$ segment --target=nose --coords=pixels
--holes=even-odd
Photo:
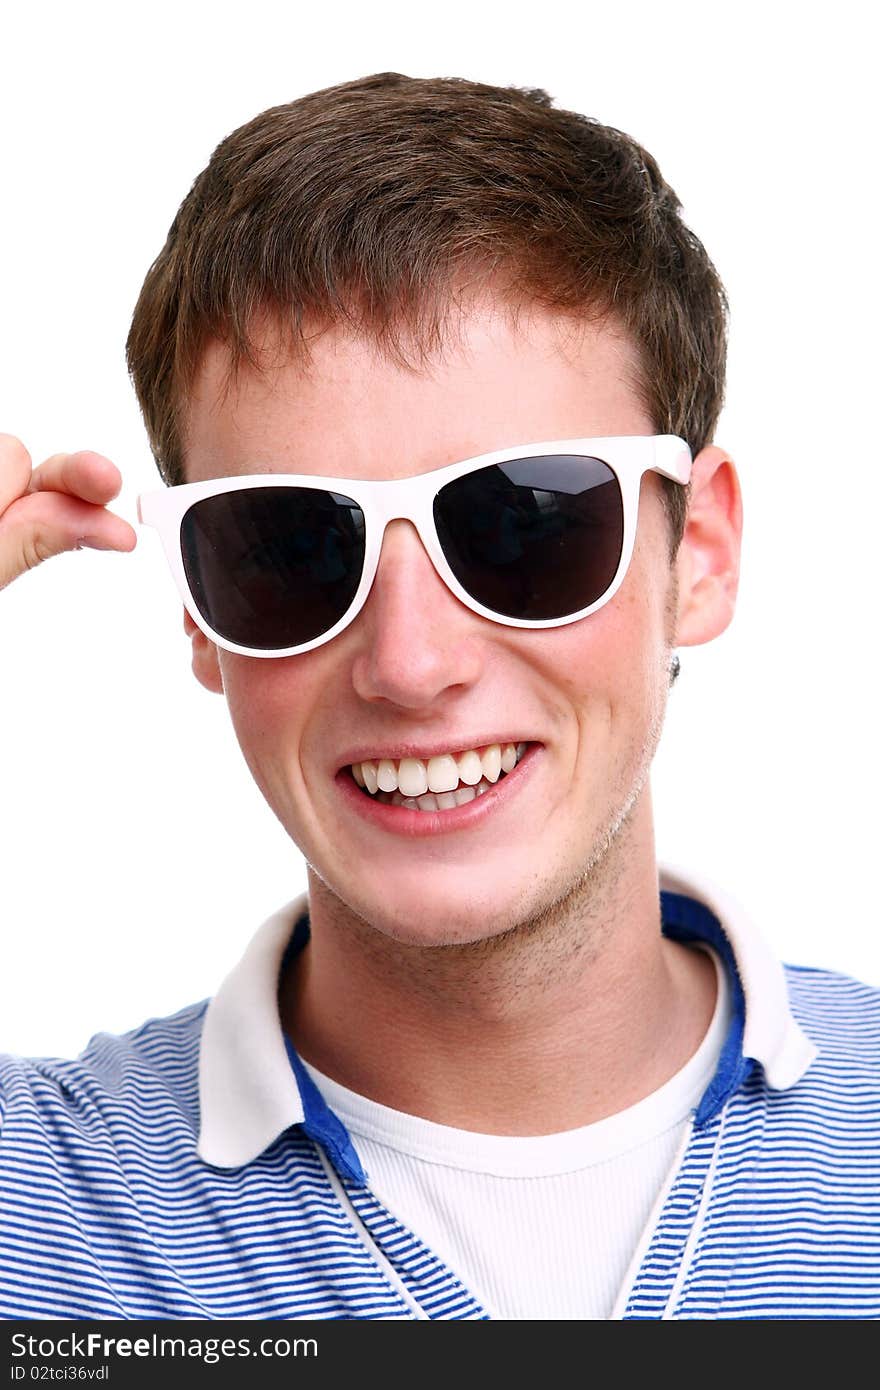
[[[485,661],[483,625],[489,621],[475,614],[457,599],[437,573],[411,521],[393,520],[385,531],[378,567],[368,599],[351,630],[359,645],[351,668],[354,688],[364,701],[385,702],[413,711],[426,711],[452,692],[465,690],[480,678]]]

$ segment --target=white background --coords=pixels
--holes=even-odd
[[[653,151],[728,285],[733,315],[728,403],[718,436],[741,464],[747,523],[740,607],[732,629],[711,647],[686,651],[654,777],[660,856],[713,876],[760,917],[778,952],[793,961],[837,967],[880,985],[880,919],[876,905],[877,515],[876,81],[866,5],[644,3],[442,4],[173,4],[156,0],[147,6],[32,4],[5,16],[0,111],[3,209],[0,227],[0,426],[24,438],[37,461],[60,449],[95,448],[117,461],[126,479],[118,509],[133,522],[137,492],[159,485],[124,366],[124,342],[136,294],[180,201],[220,138],[262,109],[331,83],[386,69],[545,87],[559,103],[625,129]],[[71,1053],[96,1029],[121,1030],[210,994],[262,918],[304,887],[304,864],[251,783],[222,703],[192,679],[179,605],[153,533],[144,532],[132,556],[83,553],[57,558],[0,595],[0,1049]]]

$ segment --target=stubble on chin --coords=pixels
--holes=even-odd
[[[626,909],[628,868],[637,852],[640,832],[638,811],[647,779],[649,758],[640,776],[594,842],[590,854],[573,879],[563,880],[564,867],[547,865],[536,885],[538,893],[529,910],[495,931],[487,931],[485,921],[469,929],[480,933],[471,939],[427,941],[382,931],[340,900],[327,883],[319,880],[313,885],[321,899],[321,920],[349,944],[363,967],[387,988],[392,979],[410,997],[420,997],[430,1001],[442,996],[448,1006],[467,1005],[478,995],[484,1008],[491,1010],[494,999],[505,1012],[523,1000],[583,973],[614,944],[615,924]]]

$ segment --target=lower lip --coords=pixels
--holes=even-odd
[[[485,793],[458,807],[436,812],[414,810],[377,801],[360,789],[347,769],[340,770],[335,779],[336,785],[351,807],[368,822],[384,830],[409,838],[432,837],[472,828],[509,803],[530,776],[542,750],[542,744],[531,744],[512,771],[504,776]]]

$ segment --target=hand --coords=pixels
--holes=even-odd
[[[132,551],[137,542],[136,532],[130,524],[107,509],[107,505],[118,493],[122,485],[121,473],[109,459],[90,451],[54,455],[34,470],[26,447],[14,436],[0,433],[0,589],[53,555],[84,547],[102,550]]]

